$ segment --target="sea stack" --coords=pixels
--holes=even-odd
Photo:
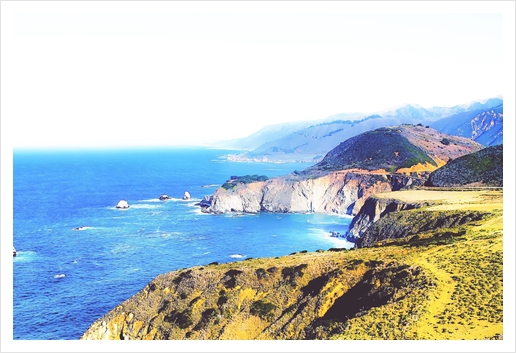
[[[188,191],[185,191],[183,196],[183,200],[187,200],[191,199],[191,196]]]
[[[130,207],[128,204],[129,203],[125,200],[120,200],[116,206],[116,208],[122,209],[126,209]]]

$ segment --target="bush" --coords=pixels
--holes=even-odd
[[[228,190],[240,184],[246,184],[254,182],[264,181],[268,180],[268,177],[264,175],[260,175],[254,174],[256,175],[235,176],[231,176],[229,180],[225,183],[221,187],[227,190]]]
[[[273,318],[273,310],[277,308],[274,304],[270,303],[260,300],[258,300],[251,305],[250,310],[251,315],[255,315],[265,319],[269,320]]]
[[[450,144],[450,140],[446,138],[443,138],[440,142],[444,145],[448,145]]]

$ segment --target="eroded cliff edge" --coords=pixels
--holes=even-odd
[[[380,192],[395,191],[404,188],[423,185],[426,179],[398,174],[376,173],[371,173],[367,171],[348,170],[344,171],[333,172],[317,178],[304,178],[294,175],[290,175],[244,185],[240,185],[228,190],[221,188],[217,189],[213,196],[211,207],[206,211],[215,213],[236,212],[243,212],[256,213],[262,211],[284,213],[305,213],[310,212],[319,213],[356,214],[369,196]]]
[[[139,292],[93,323],[80,339],[139,340],[222,339],[503,339],[503,196],[501,191],[437,192],[421,194],[420,189],[393,193],[399,196],[388,198],[410,203],[423,197],[430,200],[430,205],[414,209],[388,213],[364,233],[364,240],[370,234],[384,234],[377,230],[392,226],[396,234],[407,232],[406,236],[375,240],[366,247],[351,250],[333,249],[309,253],[301,251],[285,257],[252,259],[224,264],[213,264],[178,270],[158,276]]]
[[[442,134],[428,127],[412,125],[401,125],[392,127],[382,128],[361,134],[343,142],[327,154],[321,162],[303,171],[263,181],[248,183],[227,183],[230,187],[220,187],[211,198],[211,206],[204,208],[205,212],[221,213],[232,212],[278,212],[282,213],[297,212],[334,213],[356,215],[368,197],[376,193],[394,191],[423,185],[431,172],[444,165],[450,160],[482,149],[482,146],[469,139]]]

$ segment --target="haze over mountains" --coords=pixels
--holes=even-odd
[[[486,146],[496,145],[503,142],[503,100],[499,98],[491,98],[481,101],[476,101],[451,107],[439,107],[425,108],[418,105],[407,105],[392,109],[388,109],[374,114],[356,113],[346,113],[333,115],[323,120],[304,121],[273,125],[268,126],[245,138],[224,142],[221,147],[247,150],[247,152],[236,155],[230,155],[228,159],[239,161],[274,161],[278,162],[295,161],[316,162],[321,161],[325,154],[342,142],[361,133],[382,127],[398,125],[405,123],[429,125],[441,132],[470,138]]]

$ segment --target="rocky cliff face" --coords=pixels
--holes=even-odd
[[[357,241],[370,226],[388,213],[417,208],[422,207],[420,202],[409,203],[394,199],[390,199],[376,198],[373,196],[367,199],[357,215],[353,218],[346,236],[351,240]]]
[[[214,213],[237,212],[245,212],[254,213],[262,211],[283,213],[308,212],[321,213],[356,214],[370,195],[380,192],[395,191],[404,188],[422,185],[426,179],[398,174],[378,173],[372,173],[365,171],[350,170],[329,173],[319,177],[305,178],[293,175],[271,179],[264,182],[258,182],[238,186],[229,190],[220,187],[213,196],[212,204],[208,211]]]
[[[465,211],[459,210],[451,210],[447,211],[430,211],[420,212],[416,211],[400,212],[394,212],[387,214],[376,222],[372,223],[361,235],[356,244],[357,247],[368,247],[379,244],[384,241],[394,239],[399,239],[413,237],[419,234],[438,229],[448,229],[453,228],[476,221],[479,221],[489,216],[489,212],[477,211],[469,210]],[[463,234],[459,229],[455,231],[435,235],[436,240],[440,236],[446,238],[446,237],[459,236]],[[418,239],[410,239],[414,241]]]
[[[395,191],[404,188],[422,185],[430,172],[445,164],[449,160],[482,149],[481,145],[469,139],[442,134],[431,128],[413,125],[402,125],[373,130],[346,140],[327,154],[321,162],[303,171],[265,181],[220,188],[214,193],[211,207],[206,210],[213,213],[235,212],[314,212],[348,214],[355,215],[370,195],[380,192]]]

